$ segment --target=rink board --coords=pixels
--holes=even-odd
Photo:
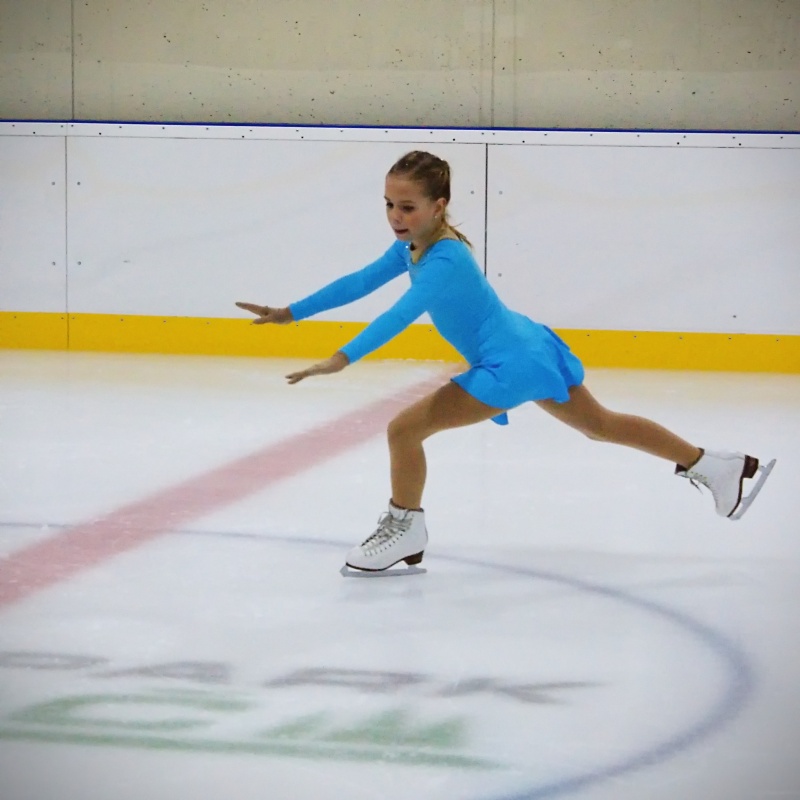
[[[800,135],[304,128],[224,126],[1,123],[0,162],[9,182],[2,199],[0,263],[0,347],[322,356],[341,345],[400,296],[408,282],[401,277],[367,298],[296,327],[253,334],[235,300],[284,305],[379,257],[391,243],[383,211],[383,174],[396,158],[411,149],[431,149],[449,161],[454,174],[451,217],[471,239],[477,261],[509,305],[560,331],[589,365],[800,371],[800,272],[795,264],[800,242]],[[450,359],[457,357],[424,317],[378,357]]]

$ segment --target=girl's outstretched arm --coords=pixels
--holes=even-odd
[[[290,305],[290,309],[295,320],[302,320],[328,310],[346,305],[371,293],[399,275],[407,271],[405,260],[403,255],[404,249],[402,242],[395,242],[381,257],[362,269],[339,278],[311,295]]]
[[[295,320],[289,307],[277,308],[244,302],[236,302],[236,306],[257,315],[257,319],[253,319],[253,324],[263,324],[267,323],[282,324],[287,324]]]
[[[332,356],[326,360],[313,365],[303,370],[290,374],[286,376],[289,384],[297,383],[307,377],[324,374],[329,374],[341,371],[351,362],[346,355],[339,350]]]
[[[307,377],[338,372],[345,368],[350,362],[349,358],[341,351],[337,351],[334,355],[327,359],[303,370],[285,376],[290,384],[296,383]],[[243,302],[236,302],[238,307],[257,315],[257,319],[253,320],[253,324],[273,323],[278,324],[288,324],[294,320],[290,308],[276,308]]]

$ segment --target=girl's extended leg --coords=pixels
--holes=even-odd
[[[403,410],[388,425],[388,439],[390,452],[392,500],[395,505],[407,509],[416,509],[420,507],[426,476],[426,461],[422,442],[437,431],[474,424],[502,413],[503,409],[494,408],[479,401],[452,381]]]
[[[601,405],[591,394],[584,385],[570,388],[570,399],[564,403],[544,399],[536,404],[561,421],[582,432],[591,439],[629,446],[687,467],[692,466],[701,456],[703,451],[660,425],[646,418],[610,411]]]

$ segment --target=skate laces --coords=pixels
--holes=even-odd
[[[395,517],[388,511],[382,513],[378,521],[378,528],[362,543],[361,547],[377,547],[387,542],[391,539],[408,531],[411,524],[411,514],[399,519]]]
[[[695,489],[702,494],[702,490],[701,486],[704,487],[710,491],[715,502],[717,498],[717,494],[711,486],[707,477],[691,470],[687,470],[684,475]]]
[[[710,489],[708,478],[692,468],[686,468],[676,464],[675,474],[681,477],[688,479],[692,486],[699,491],[701,491],[700,486],[701,484]]]
[[[701,484],[707,488],[709,488],[707,480],[704,476],[695,475],[688,478],[691,485],[696,489],[702,493]]]
[[[702,486],[709,490],[716,501],[716,494],[710,485],[706,477],[697,473],[686,475],[690,483],[696,490],[702,494],[701,486]]]

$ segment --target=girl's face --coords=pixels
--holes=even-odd
[[[415,181],[395,175],[387,175],[385,187],[386,212],[388,221],[398,239],[414,243],[417,246],[422,246],[441,226],[446,202],[443,197],[435,201],[426,196],[420,184]]]

